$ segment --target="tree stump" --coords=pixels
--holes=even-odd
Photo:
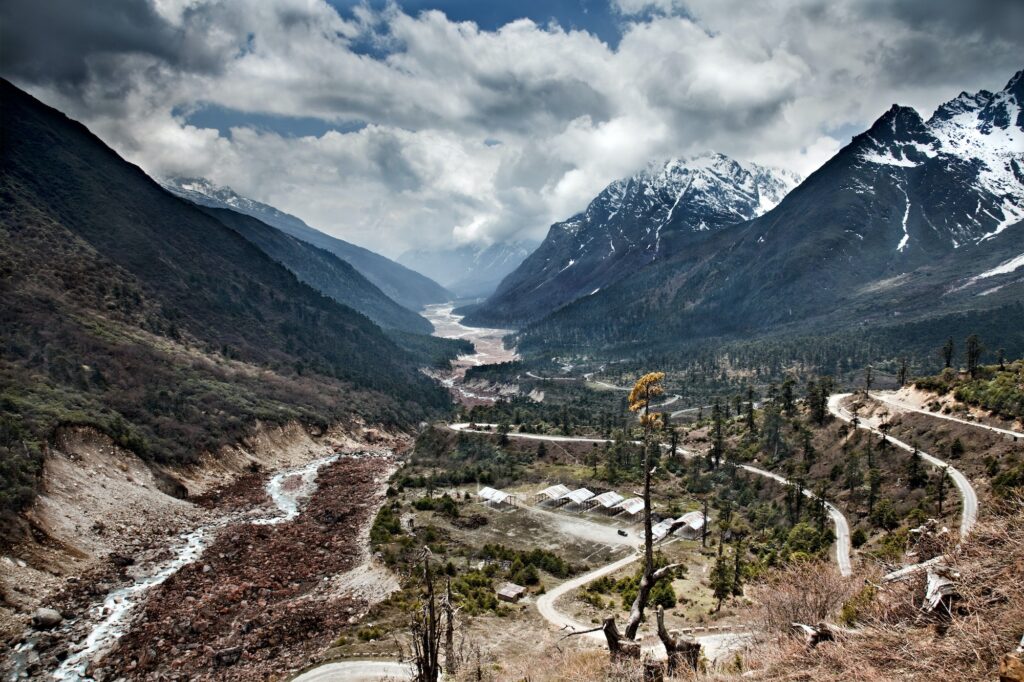
[[[659,661],[645,661],[643,665],[643,678],[644,682],[664,682],[665,676],[665,666]]]
[[[664,610],[660,605],[657,610],[657,625],[658,635],[664,646],[668,655],[668,676],[675,676],[682,666],[693,671],[698,671],[701,648],[701,644],[693,638],[682,636],[674,636],[668,632],[664,624]]]

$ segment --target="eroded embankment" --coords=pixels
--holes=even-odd
[[[35,537],[16,546],[0,565],[0,592],[9,653],[21,646],[19,671],[42,677],[74,657],[100,625],[128,598],[136,602],[120,629],[129,633],[102,665],[123,673],[151,668],[152,649],[159,636],[137,651],[130,648],[135,627],[155,622],[149,609],[159,607],[161,596],[185,585],[190,594],[180,596],[179,607],[194,613],[197,600],[220,599],[234,590],[232,579],[247,583],[251,573],[267,572],[269,582],[254,583],[264,592],[251,603],[283,604],[316,589],[333,590],[343,602],[354,590],[330,587],[346,577],[345,571],[367,560],[361,539],[383,494],[383,485],[393,466],[390,456],[351,458],[345,455],[370,449],[382,454],[404,446],[404,440],[361,428],[315,435],[294,424],[283,428],[261,429],[252,438],[186,471],[157,472],[95,433],[84,430],[67,431],[47,458],[43,493],[28,515]],[[308,500],[309,521],[289,510],[287,494],[271,501],[264,487],[275,470],[311,471],[279,481],[283,488],[308,483],[316,462],[326,465],[318,473],[330,496],[315,494]],[[26,631],[29,616],[38,605],[56,608],[67,620],[52,631]],[[208,631],[217,629],[199,619],[182,647],[198,660],[210,652]],[[308,621],[299,608],[272,615],[294,631],[303,630],[288,618]],[[223,622],[253,632],[262,631],[229,614]],[[166,493],[188,489],[198,496],[186,502]],[[166,575],[140,591],[132,589],[167,568]],[[286,557],[289,573],[280,573],[271,557]],[[200,563],[188,564],[199,554],[188,550],[199,532]],[[13,654],[2,661],[6,679],[14,662]],[[194,585],[186,580],[197,569],[201,579]],[[232,562],[232,570],[213,568],[220,562]],[[214,659],[225,664],[231,660],[230,652]],[[358,599],[343,607],[358,611]],[[154,613],[165,619],[172,614],[165,609]],[[313,649],[306,647],[295,655],[300,659]],[[253,520],[284,522],[252,525]],[[29,633],[31,647],[25,647],[24,633]],[[171,660],[160,651],[160,665]],[[335,453],[345,453],[331,465]],[[288,640],[276,645],[288,649]],[[272,634],[264,641],[277,642]]]
[[[130,631],[103,661],[113,676],[134,678],[157,670],[169,676],[191,679],[215,669],[224,679],[259,679],[307,664],[310,657],[325,648],[345,623],[364,614],[368,603],[359,595],[340,588],[332,578],[343,575],[364,560],[364,548],[356,541],[379,507],[378,490],[393,468],[390,457],[364,456],[342,457],[319,470],[316,490],[294,518],[277,523],[234,523],[221,530],[199,561],[187,565],[154,590]]]

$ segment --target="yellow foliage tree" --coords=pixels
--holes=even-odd
[[[641,377],[635,384],[630,393],[628,401],[630,410],[634,412],[641,412],[639,419],[645,430],[645,435],[649,434],[651,430],[659,429],[662,424],[662,414],[649,412],[651,399],[663,394],[664,390],[662,384],[665,376],[664,372],[650,372]]]

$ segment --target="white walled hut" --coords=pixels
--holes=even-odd
[[[700,539],[706,520],[704,514],[700,511],[692,511],[685,514],[676,521],[677,527],[675,534],[685,539],[692,540]]]
[[[675,520],[671,518],[667,518],[652,526],[652,538],[654,542],[658,542],[664,539],[671,533]]]
[[[564,496],[571,491],[566,485],[558,484],[549,487],[541,491],[536,494],[539,503],[551,503],[556,506],[565,502]]]

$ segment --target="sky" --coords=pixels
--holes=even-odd
[[[999,90],[1024,63],[1024,0],[630,0],[410,1],[288,0],[6,0],[0,4],[0,74],[86,125],[117,151],[155,177],[203,177],[298,216],[321,230],[395,258],[404,251],[544,237],[549,225],[581,210],[609,183],[657,160],[711,151],[808,175],[894,103],[914,106],[924,115],[962,91]]]

